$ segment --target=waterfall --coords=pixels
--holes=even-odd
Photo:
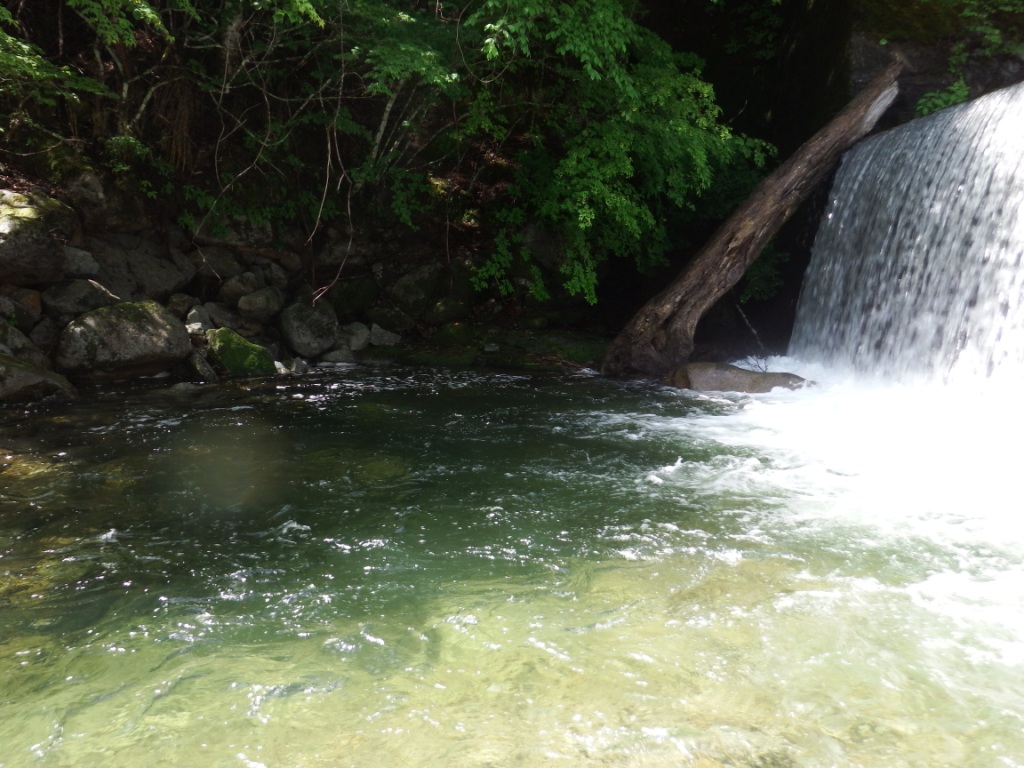
[[[993,377],[1024,367],[1024,83],[911,122],[864,141],[845,154],[831,190],[831,199],[816,236],[798,307],[790,354],[799,358],[897,379],[922,377],[947,381]]]

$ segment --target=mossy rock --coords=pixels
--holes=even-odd
[[[229,376],[257,376],[272,375],[276,373],[276,367],[272,355],[266,348],[248,341],[230,328],[217,328],[206,332],[211,357]]]

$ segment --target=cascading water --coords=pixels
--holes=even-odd
[[[797,357],[897,379],[921,377],[945,380],[972,380],[1006,374],[1024,366],[1024,218],[1018,214],[1024,207],[1024,87],[1023,83],[912,122],[869,139],[846,154],[832,188],[832,199],[817,234],[799,305],[790,353]]]

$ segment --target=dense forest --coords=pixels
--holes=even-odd
[[[11,183],[18,176],[58,187],[89,168],[145,202],[155,222],[216,234],[219,224],[240,218],[271,230],[291,248],[311,248],[330,235],[347,244],[372,237],[408,237],[470,260],[478,288],[538,298],[574,295],[593,303],[606,291],[678,264],[775,164],[828,118],[851,94],[850,39],[855,26],[879,48],[902,39],[935,46],[945,58],[945,82],[916,100],[921,114],[971,96],[969,67],[1019,53],[1024,0],[921,0],[894,8],[868,0],[824,4],[803,0],[466,0],[458,4],[428,0],[8,0],[0,8],[0,168]],[[769,297],[783,284],[787,254],[776,246],[738,289],[742,301]]]

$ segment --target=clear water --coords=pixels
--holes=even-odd
[[[0,436],[0,767],[23,766],[679,766],[965,768],[1024,766],[1024,536],[1015,463],[999,436],[1020,434],[1019,408],[1012,401],[833,380],[792,360],[778,363],[821,380],[811,391],[713,397],[603,379],[364,368],[186,393],[124,391],[61,410],[4,413]]]

